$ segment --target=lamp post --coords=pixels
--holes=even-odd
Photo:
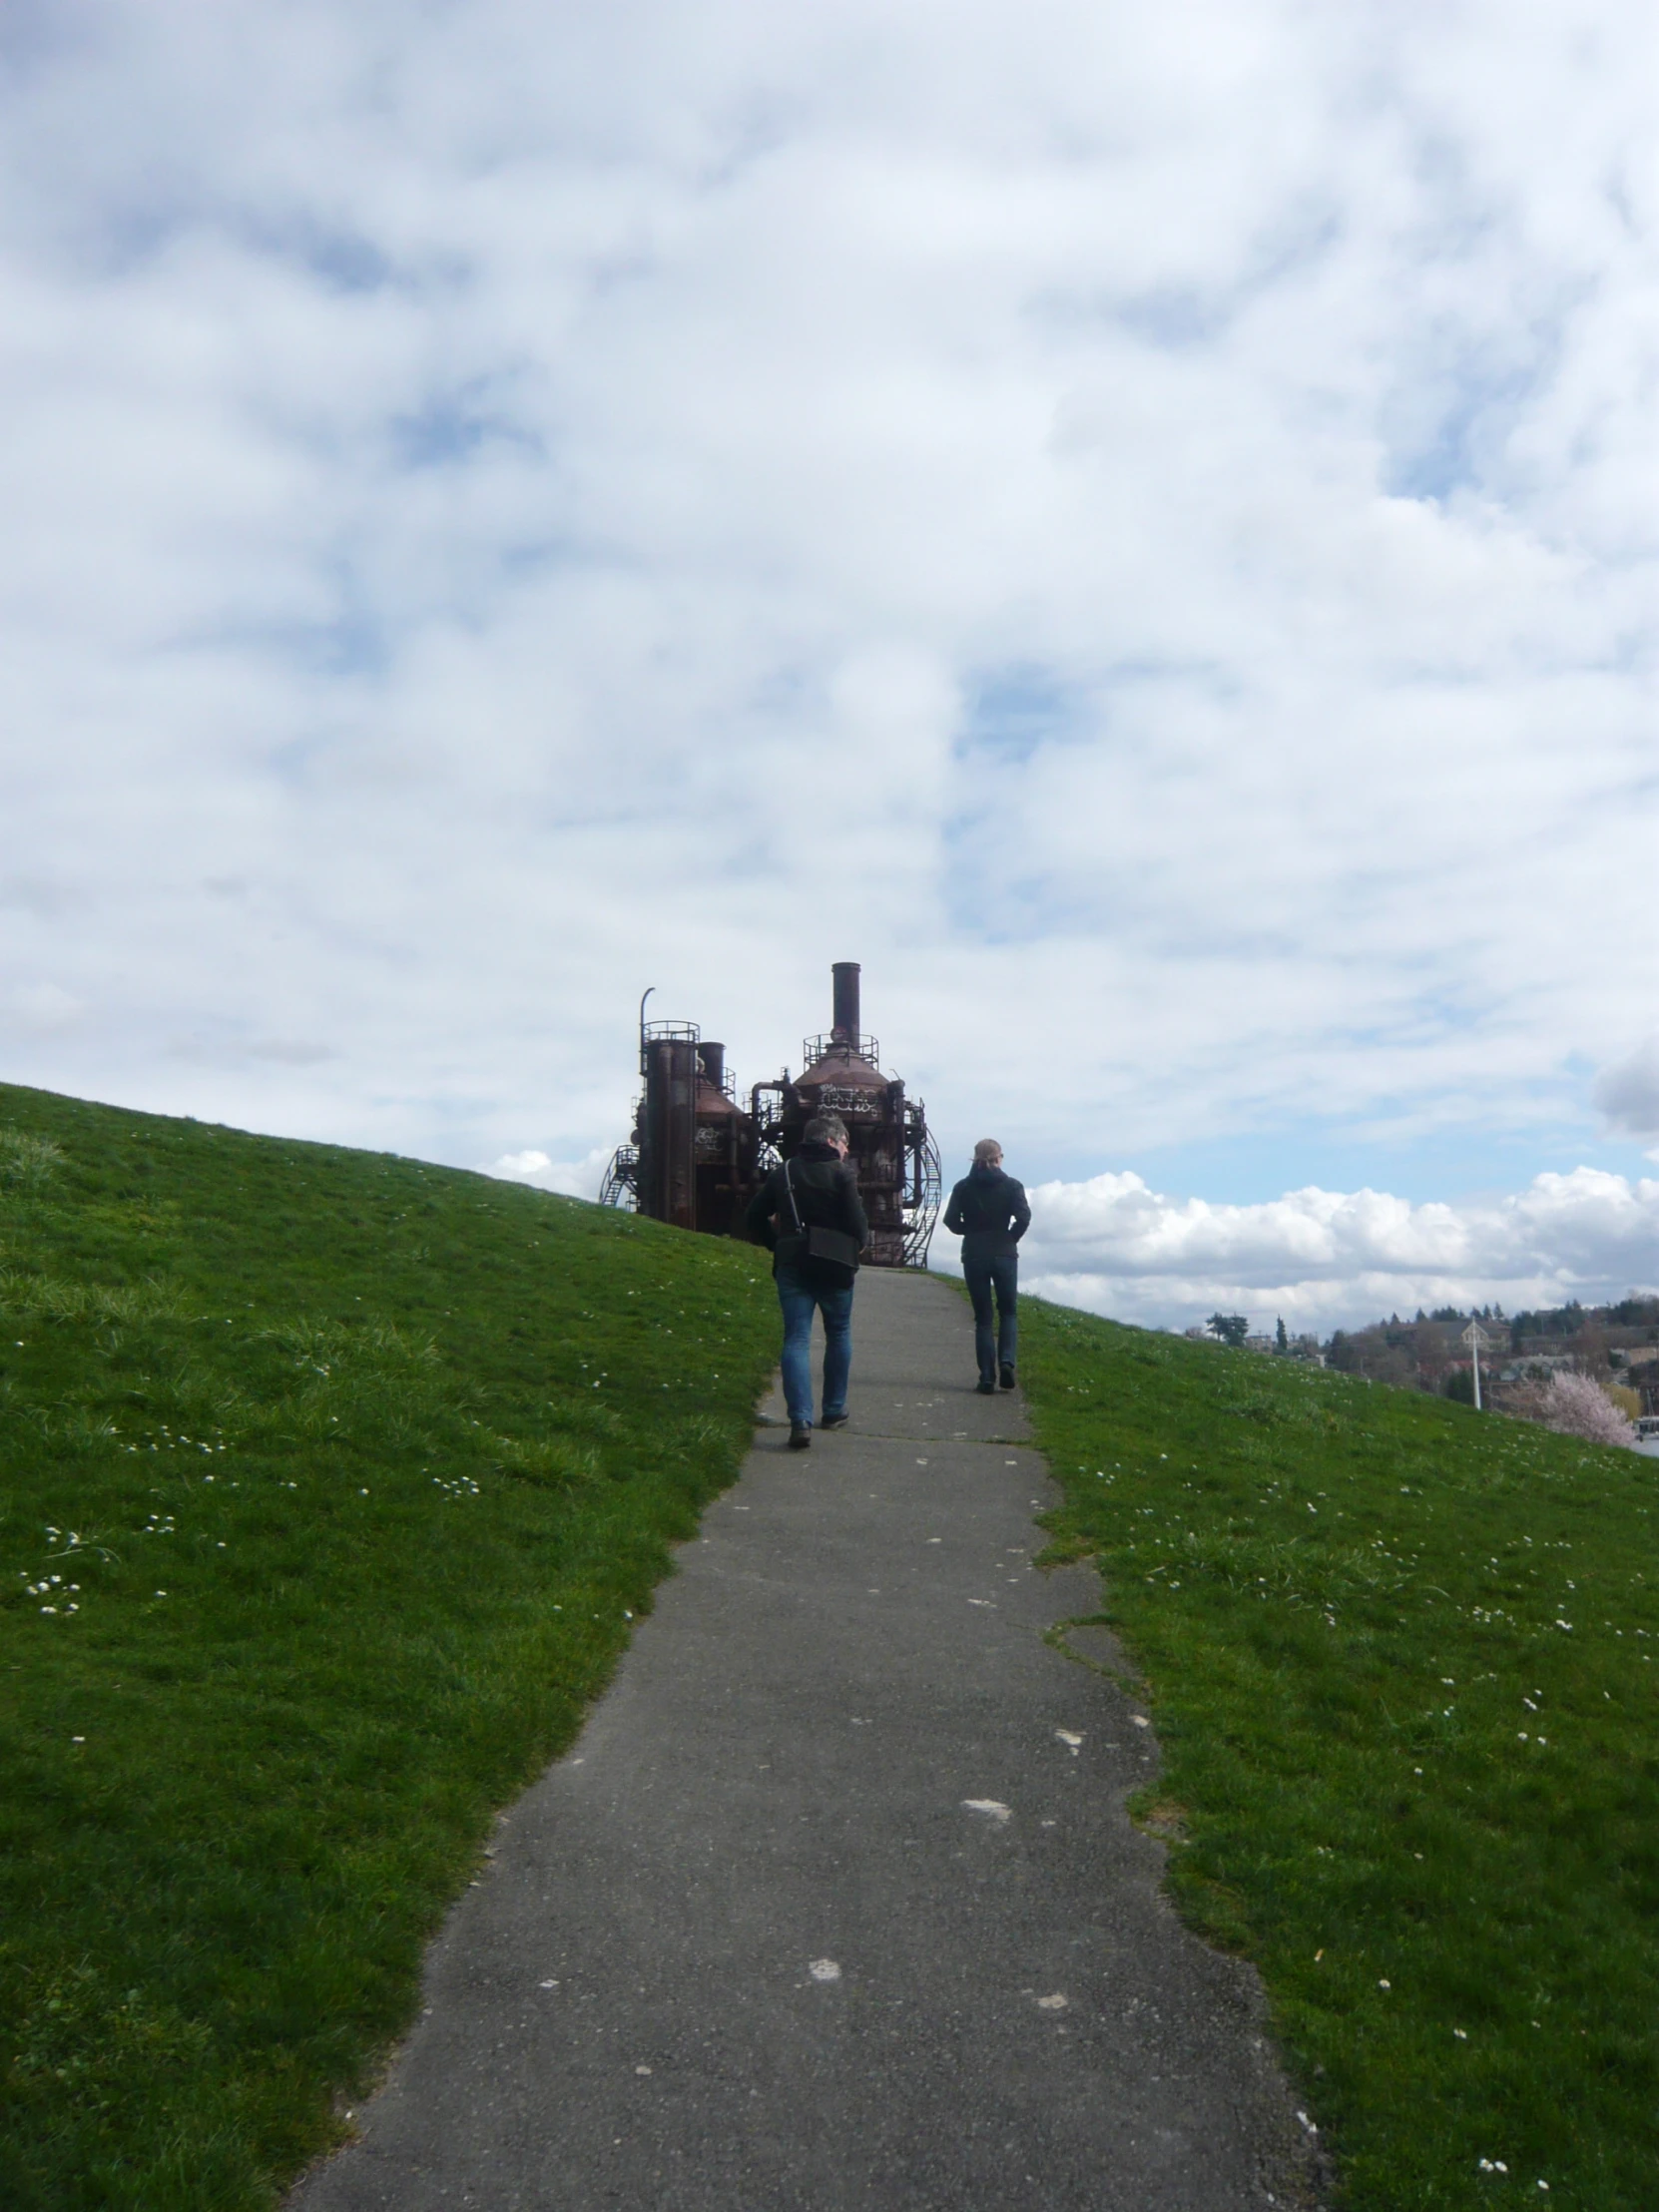
[[[1479,1357],[1482,1349],[1490,1349],[1493,1341],[1480,1326],[1478,1322],[1471,1320],[1469,1326],[1462,1332],[1461,1341],[1470,1348],[1472,1356],[1473,1383],[1473,1403],[1476,1410],[1481,1409]]]

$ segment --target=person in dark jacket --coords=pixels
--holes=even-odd
[[[982,1139],[976,1144],[971,1172],[955,1184],[943,1217],[943,1227],[962,1238],[962,1266],[974,1313],[980,1393],[1016,1387],[1017,1330],[1017,1245],[1030,1223],[1030,1211],[1023,1185],[1003,1171],[1001,1146],[993,1139]],[[994,1333],[992,1309],[993,1289],[996,1309]]]
[[[808,1121],[800,1150],[766,1177],[745,1213],[747,1235],[774,1251],[774,1275],[784,1322],[782,1368],[793,1449],[809,1448],[812,1438],[811,1333],[815,1309],[823,1315],[826,1341],[823,1380],[822,1427],[829,1429],[844,1425],[851,1357],[850,1320],[858,1255],[869,1240],[867,1219],[858,1193],[855,1169],[847,1163],[848,1137],[843,1122],[828,1114]],[[828,1231],[840,1248],[833,1256],[813,1255],[808,1248],[813,1230]]]

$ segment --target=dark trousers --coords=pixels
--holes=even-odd
[[[981,1381],[996,1381],[998,1366],[1012,1368],[1017,1364],[1017,1252],[1004,1254],[983,1256],[963,1254],[963,1273],[974,1312],[976,1354]],[[996,1325],[993,1333],[992,1292],[995,1296]]]

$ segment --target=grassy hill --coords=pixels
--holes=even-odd
[[[336,2105],[410,2016],[422,1943],[485,1844],[490,1814],[568,1741],[703,1502],[734,1476],[777,1337],[763,1254],[413,1161],[249,1136],[0,1086],[0,2200],[12,2211],[269,2207],[276,2184],[337,2133]]]
[[[338,2114],[413,2011],[422,1944],[486,1846],[491,1814],[569,1740],[702,1504],[734,1474],[777,1338],[763,1254],[415,1162],[247,1136],[0,1087],[0,2202],[8,2212],[269,2212],[280,2183],[340,2131]],[[1065,1504],[1050,1520],[1056,1555],[1098,1557],[1109,1618],[1140,1665],[1166,1763],[1139,1816],[1173,1845],[1172,1887],[1194,1923],[1260,1963],[1288,2054],[1355,2212],[1526,2203],[1643,2212],[1659,2197],[1659,1795],[1656,1465],[1419,1395],[1027,1305],[1022,1370]]]
[[[1041,1440],[1067,1496],[1051,1527],[1057,1552],[1099,1558],[1109,1618],[1140,1666],[1165,1765],[1139,1814],[1172,1844],[1171,1883],[1194,1925],[1260,1963],[1294,2070],[1356,2212],[1542,2203],[1587,2212],[1650,2212],[1659,2195],[1659,1464],[1508,1419],[1290,1363],[1127,1330],[1061,1309],[1032,1306],[1022,1316],[1022,1365]]]

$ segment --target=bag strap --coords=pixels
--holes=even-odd
[[[783,1173],[785,1189],[790,1199],[792,1211],[794,1215],[796,1234],[804,1236],[806,1231],[791,1175],[791,1160],[783,1163]]]

